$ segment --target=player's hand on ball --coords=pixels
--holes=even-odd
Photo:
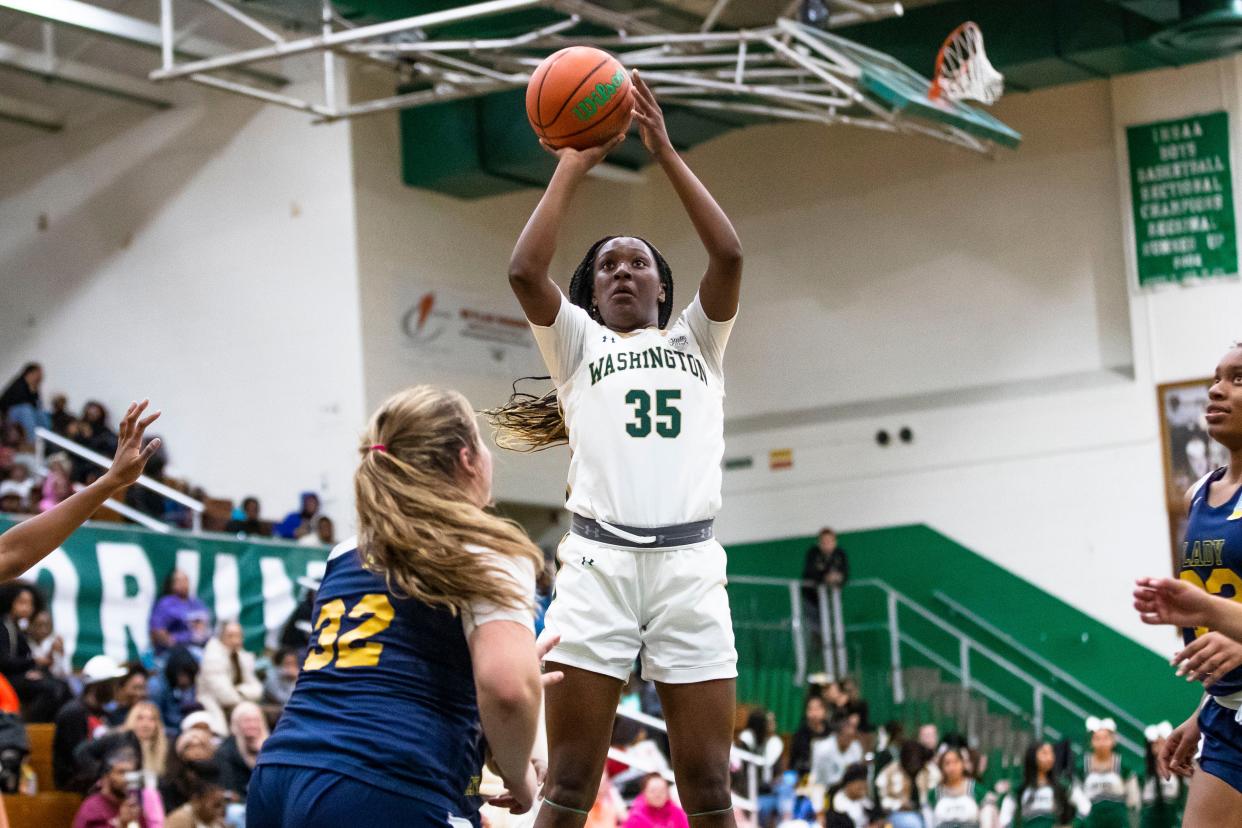
[[[112,466],[104,475],[117,489],[124,488],[136,482],[148,461],[161,446],[160,438],[154,438],[143,447],[142,441],[146,429],[162,414],[158,411],[144,418],[142,415],[149,404],[147,399],[139,403],[131,403],[118,428],[118,443]]]
[[[657,156],[663,152],[674,150],[668,134],[662,111],[654,95],[636,69],[631,74],[634,90],[634,119],[638,121],[641,139],[645,147],[651,155]]]
[[[555,156],[561,164],[575,164],[584,173],[603,161],[605,157],[625,139],[627,131],[623,130],[604,144],[580,150],[569,147],[557,148],[553,147],[541,138],[539,143],[550,153]]]
[[[1173,731],[1156,757],[1157,771],[1163,779],[1168,780],[1172,774],[1188,778],[1194,773],[1193,759],[1200,740],[1200,730],[1198,724],[1198,710],[1181,725]]]
[[[1134,606],[1144,623],[1156,625],[1167,624],[1184,627],[1208,626],[1212,607],[1213,596],[1185,581],[1172,579],[1143,578],[1138,580],[1134,594]]]
[[[1209,688],[1218,680],[1242,665],[1242,644],[1217,631],[1210,631],[1195,640],[1174,656],[1171,663],[1178,668],[1177,675],[1185,675],[1188,681],[1201,681],[1205,688]]]

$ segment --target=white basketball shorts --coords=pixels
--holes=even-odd
[[[718,542],[711,540],[686,547],[651,550],[610,546],[569,533],[559,546],[558,556],[561,566],[556,577],[554,598],[546,614],[543,635],[560,634],[562,639],[545,660],[627,680],[636,658],[641,658],[641,677],[662,683],[681,684],[737,677],[737,660],[726,585],[726,554]]]

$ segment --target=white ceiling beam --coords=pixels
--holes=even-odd
[[[59,25],[66,26],[144,48],[158,50],[162,48],[160,25],[76,0],[0,0],[0,8],[24,14]],[[182,56],[196,59],[216,57],[233,53],[235,48],[196,36],[187,36],[176,41],[176,52]],[[250,70],[240,70],[270,85],[286,85],[288,80],[275,74]]]
[[[554,0],[489,0],[483,2],[342,31],[273,44],[267,47],[234,52],[153,71],[149,76],[154,80],[167,80],[241,65],[341,47],[371,39],[417,29],[423,29],[529,9]],[[11,2],[32,2],[32,0],[0,0],[0,5]]]
[[[60,131],[64,126],[63,115],[44,105],[6,95],[0,94],[0,120],[18,123],[51,132]]]
[[[108,95],[155,108],[164,109],[171,107],[172,102],[155,94],[153,86],[148,81],[99,67],[50,56],[45,53],[29,50],[6,43],[0,42],[0,67],[6,68],[36,76],[49,81],[66,84],[93,92]]]

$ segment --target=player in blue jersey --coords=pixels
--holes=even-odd
[[[1173,658],[1180,674],[1203,682],[1208,693],[1196,714],[1172,732],[1158,759],[1162,772],[1192,777],[1183,822],[1184,828],[1225,828],[1242,825],[1242,726],[1237,719],[1242,701],[1242,644],[1215,630],[1189,625],[1182,628],[1186,647]],[[1205,415],[1209,435],[1230,451],[1230,464],[1206,475],[1187,494],[1188,523],[1180,558],[1179,581],[1232,601],[1242,601],[1242,369],[1242,345],[1237,345],[1224,356],[1216,370]],[[1136,606],[1147,623],[1177,623],[1179,619],[1169,598],[1178,590],[1161,589],[1159,580],[1143,579],[1135,593]],[[1191,763],[1202,736],[1202,748],[1197,772]]]
[[[531,807],[538,781],[531,760],[542,693],[532,614],[536,570],[543,557],[518,526],[484,511],[491,500],[492,461],[466,399],[457,393],[421,385],[393,396],[374,414],[361,445],[361,461],[355,477],[359,535],[331,552],[313,613],[314,632],[295,689],[272,736],[265,742],[247,793],[248,828],[316,828],[320,826],[479,826],[478,784],[486,746],[508,792],[494,803],[521,813]]]

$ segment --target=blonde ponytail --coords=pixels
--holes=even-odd
[[[542,567],[543,555],[516,523],[491,515],[472,502],[460,476],[460,452],[463,447],[475,452],[483,450],[470,405],[459,392],[422,385],[395,394],[376,411],[360,444],[361,460],[355,479],[360,554],[364,568],[383,576],[394,594],[450,609],[455,614],[479,600],[511,608],[531,608],[534,596],[522,593],[487,557],[470,551],[468,547],[484,548],[501,556],[529,560],[537,573]]]

